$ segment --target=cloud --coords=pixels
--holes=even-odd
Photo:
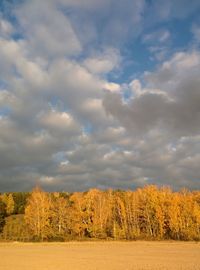
[[[81,45],[77,36],[71,24],[69,19],[57,8],[55,1],[49,1],[47,6],[45,3],[41,3],[41,1],[30,1],[23,4],[23,6],[16,10],[17,17],[19,21],[21,28],[22,34],[26,39],[33,53],[35,53],[37,57],[39,56],[43,57],[45,56],[49,58],[54,57],[68,56],[75,55],[81,52]]]
[[[97,74],[106,74],[115,69],[119,66],[120,62],[120,55],[118,51],[116,50],[107,48],[102,55],[98,55],[91,58],[87,58],[83,63],[86,68],[92,73]]]
[[[141,90],[141,84],[136,80],[131,83],[132,88],[136,95],[128,104],[124,104],[119,94],[108,94],[103,103],[106,109],[110,114],[118,119],[122,125],[136,134],[147,133],[155,129],[160,129],[174,137],[181,136],[195,135],[199,133],[199,127],[200,115],[199,106],[200,98],[199,83],[200,83],[198,74],[200,66],[200,58],[198,52],[194,52],[190,53],[179,53],[174,55],[171,60],[165,62],[157,72],[148,75],[147,77],[152,87],[155,87],[153,91],[150,89]]]
[[[155,12],[153,13],[157,15],[152,18],[154,20],[161,20],[163,21],[168,20],[172,18],[183,19],[190,15],[198,9],[199,9],[200,5],[199,1],[197,0],[192,0],[189,6],[187,0],[173,0],[168,1],[160,0],[153,0],[150,5],[149,8],[149,13],[150,15],[152,10],[153,11]]]
[[[200,26],[199,26],[195,24],[193,25],[191,30],[193,35],[194,35],[195,43],[196,41],[198,45],[200,42]]]
[[[41,129],[46,129],[56,137],[57,136],[61,137],[62,136],[66,136],[66,137],[79,135],[81,131],[81,127],[79,125],[68,112],[59,112],[54,109],[45,112],[41,112],[38,116],[38,120],[41,126]]]
[[[112,0],[104,1],[106,0],[100,1],[97,0],[93,1],[76,1],[61,0],[57,1],[52,1],[59,3],[63,9],[70,9],[71,12],[68,12],[71,22],[82,43],[88,47],[92,46],[92,49],[107,46],[117,47],[119,44],[123,44],[128,36],[138,36],[138,34],[141,30],[141,25],[143,14],[142,15],[145,5],[145,1],[131,0],[122,1],[122,0],[116,2]],[[75,12],[76,16],[73,16]],[[134,32],[132,30],[134,26]]]
[[[169,184],[176,188],[185,185],[192,188],[198,187],[199,140],[200,102],[199,80],[200,60],[198,47],[192,50],[178,51],[167,60],[167,50],[171,40],[173,29],[168,30],[167,24],[158,25],[160,20],[169,21],[175,18],[181,19],[192,13],[199,4],[194,0],[188,9],[180,7],[179,1],[162,2],[158,5],[153,1],[110,1],[49,0],[48,3],[35,0],[7,5],[7,10],[0,20],[0,183],[1,191],[22,190],[30,190],[36,183],[48,190],[85,190],[92,187],[107,188],[132,188],[150,183]],[[137,62],[133,53],[138,42],[141,48],[147,47],[152,55],[144,55],[145,60],[153,55],[157,65],[144,72],[144,63]],[[194,26],[193,31],[197,40],[198,32]],[[131,61],[135,63],[131,67],[126,63]],[[176,7],[179,7],[176,15]]]
[[[145,34],[143,37],[143,42],[146,43],[155,43],[155,41],[160,43],[167,42],[165,41],[169,40],[170,36],[170,32],[167,30],[162,29],[148,34]]]
[[[119,84],[111,82],[106,82],[103,86],[104,89],[112,92],[119,92],[121,90],[121,86]]]
[[[132,98],[128,103],[124,103],[121,95],[116,93],[107,93],[104,99],[103,104],[108,114],[111,114],[125,129],[134,140],[132,161],[135,167],[140,168],[143,176],[147,177],[148,181],[156,183],[167,183],[178,186],[185,185],[197,185],[198,173],[197,167],[199,146],[198,139],[199,135],[200,111],[199,105],[200,101],[199,76],[199,68],[200,60],[198,50],[186,53],[176,53],[170,60],[165,62],[156,71],[146,75],[146,87],[142,86],[141,82],[137,80],[133,80],[130,84],[133,94]]]
[[[146,46],[147,46],[148,51],[151,53],[150,59],[153,60],[163,61],[166,57],[171,48],[171,34],[169,30],[165,29],[160,29],[143,35],[142,40],[143,44]]]
[[[14,29],[11,23],[6,20],[2,19],[0,19],[0,35],[4,37],[9,37],[14,31]]]

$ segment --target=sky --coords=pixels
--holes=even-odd
[[[76,0],[0,0],[0,192],[19,191],[30,191],[36,184],[48,191],[83,191],[91,188],[110,189],[133,189],[150,184],[171,186],[175,191],[184,187],[192,189],[200,189],[200,11],[200,0],[194,0]]]

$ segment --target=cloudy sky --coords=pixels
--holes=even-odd
[[[185,187],[192,189],[200,188],[200,12],[200,0],[194,0],[66,0],[0,0],[0,191],[28,191],[38,184],[48,191],[59,190],[73,191],[86,190],[93,187],[105,189],[109,188],[132,189],[146,184],[169,185],[174,189]]]

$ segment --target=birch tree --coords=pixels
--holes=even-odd
[[[25,209],[25,221],[30,230],[35,238],[43,240],[51,236],[52,232],[51,227],[51,205],[52,207],[51,200],[49,194],[41,190],[40,188],[36,187],[32,192],[28,200],[28,201],[27,205]]]

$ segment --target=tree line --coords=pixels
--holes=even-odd
[[[37,186],[31,193],[5,193],[0,195],[0,225],[1,239],[6,240],[37,241],[64,241],[78,239],[111,239],[115,240],[120,239],[128,240],[147,239],[151,240],[156,239],[162,240],[166,239],[183,240],[200,240],[200,191],[191,191],[184,189],[178,192],[174,192],[168,187],[163,187],[159,188],[153,185],[149,185],[134,191],[108,190],[104,191],[96,189],[92,189],[86,192],[76,192],[70,194],[66,192],[46,192]]]

